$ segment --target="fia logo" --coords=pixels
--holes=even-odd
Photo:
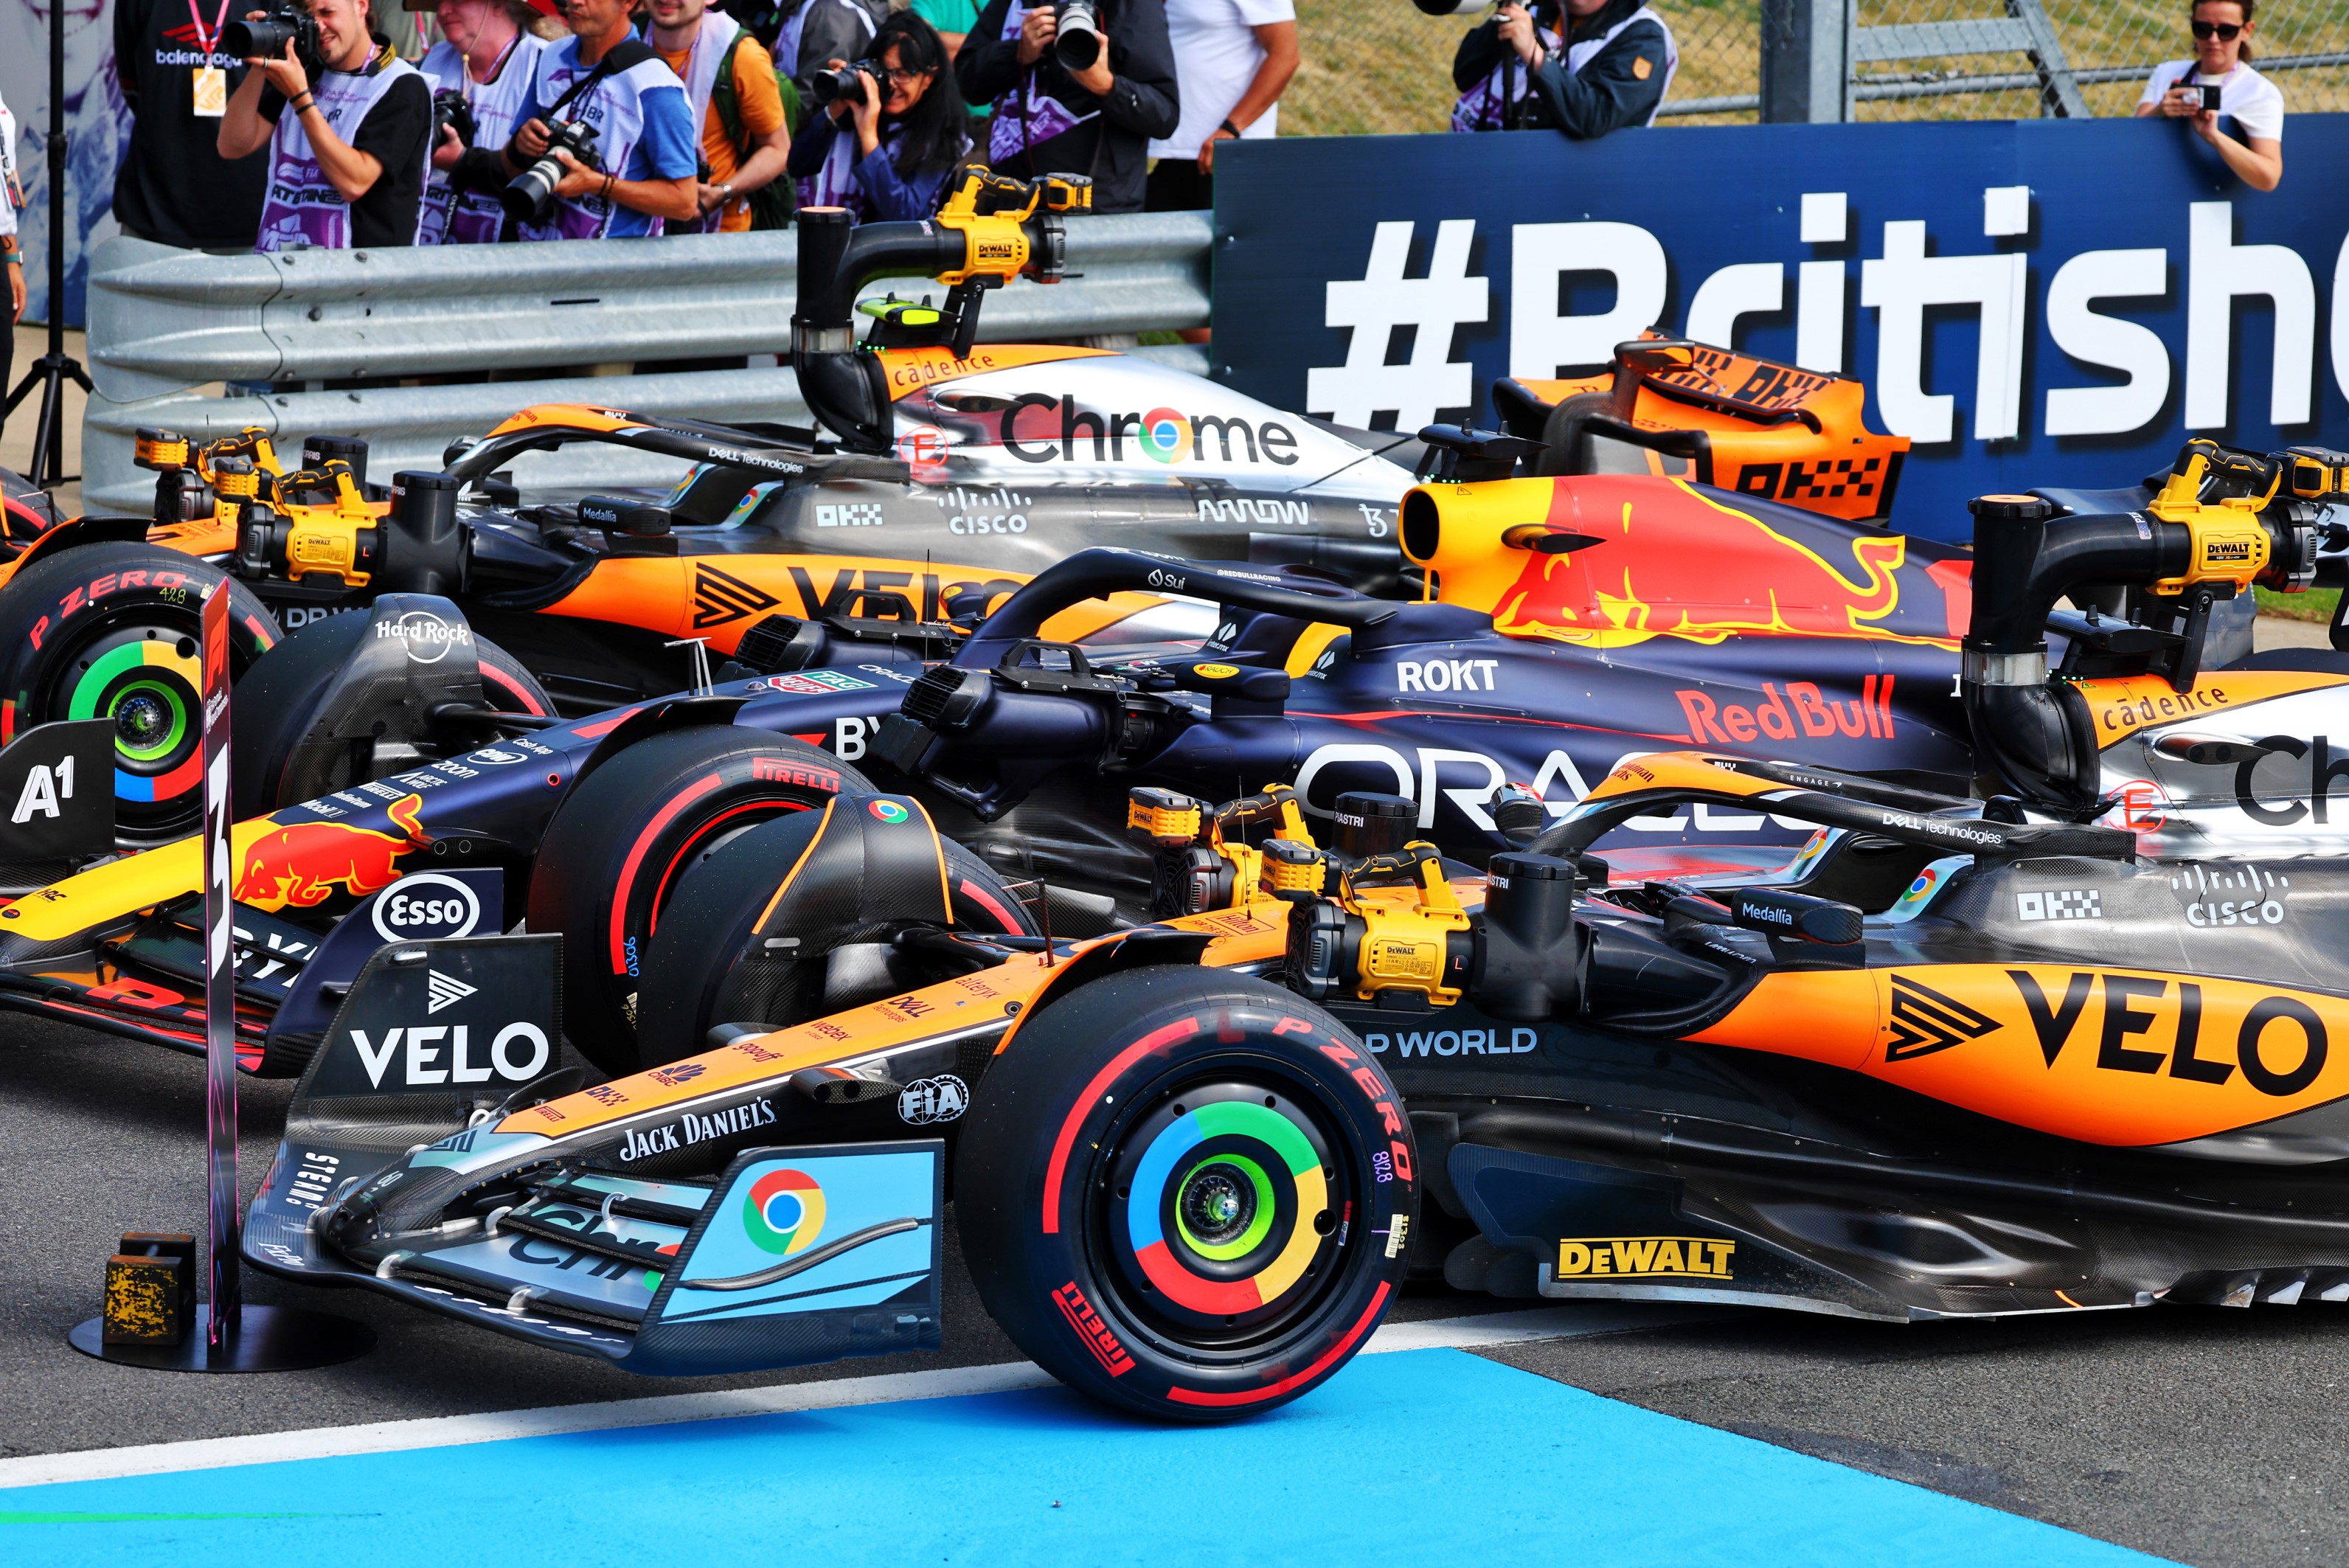
[[[903,1087],[898,1101],[899,1118],[909,1125],[921,1126],[955,1120],[964,1114],[969,1101],[966,1082],[952,1074],[913,1081]]]

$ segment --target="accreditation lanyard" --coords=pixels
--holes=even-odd
[[[203,118],[223,118],[227,97],[226,71],[212,62],[216,45],[224,27],[230,0],[222,0],[210,30],[205,29],[200,8],[200,0],[189,0],[191,26],[203,59],[193,70],[192,114]]]

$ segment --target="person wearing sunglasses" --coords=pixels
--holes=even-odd
[[[2157,66],[2135,114],[2185,119],[2246,184],[2264,192],[2277,189],[2282,171],[2281,140],[2286,105],[2281,89],[2250,66],[2256,0],[2200,0],[2191,7],[2195,57]],[[2215,110],[2204,108],[2204,88],[2220,88],[2219,106]],[[2219,130],[2220,116],[2233,119],[2240,138]]]
[[[882,23],[872,42],[872,58],[858,65],[864,90],[854,99],[843,93],[807,123],[791,143],[788,169],[797,182],[801,206],[845,206],[859,222],[920,220],[932,215],[947,176],[970,149],[966,108],[954,83],[944,42],[931,24],[911,11],[898,11]],[[843,63],[834,59],[827,68],[837,71]]]

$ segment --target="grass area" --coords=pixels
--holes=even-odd
[[[1405,0],[1297,0],[1302,64],[1282,103],[1281,130],[1289,136],[1436,132],[1445,129],[1455,95],[1449,71],[1460,37],[1490,13],[1430,18]],[[1661,0],[1656,7],[1672,29],[1682,59],[1670,100],[1750,94],[1756,89],[1759,67],[1759,0]],[[2189,40],[2178,0],[2047,0],[2072,68],[2138,67],[2187,54]],[[1865,102],[1857,109],[1863,120],[2032,118],[2040,112],[2035,89]],[[2280,7],[2259,17],[2260,57],[2349,50],[2349,7]],[[1999,16],[1999,0],[1861,0],[1858,22],[1869,26]],[[2349,109],[2349,67],[2279,72],[2278,79],[2295,112]],[[1888,63],[1862,67],[1870,76],[1966,76],[2025,69],[2023,57],[1976,56]],[[2098,117],[2131,114],[2143,83],[2135,78],[2082,85],[2083,97]],[[1661,119],[1659,126],[1753,122],[1748,113]]]
[[[2284,594],[2262,587],[2255,589],[2260,614],[2291,619],[2329,624],[2336,610],[2341,596],[2340,589],[2313,589],[2299,594]]]

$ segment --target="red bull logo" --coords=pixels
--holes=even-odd
[[[1946,623],[1920,633],[1896,631],[1884,623],[1899,607],[1908,540],[1897,534],[1828,543],[1832,556],[1745,513],[1710,502],[1679,485],[1670,505],[1655,506],[1653,491],[1620,503],[1614,519],[1593,524],[1589,479],[1583,479],[1579,508],[1562,491],[1551,522],[1602,542],[1563,555],[1527,551],[1518,576],[1498,597],[1495,621],[1501,631],[1603,647],[1630,646],[1661,635],[1715,644],[1733,635],[1856,636],[1918,643],[1948,641],[1970,610],[1964,577],[1929,568],[1950,604]]]
[[[1858,700],[1839,701],[1826,694],[1817,684],[1802,681],[1787,682],[1783,696],[1776,683],[1763,682],[1764,700],[1750,706],[1719,702],[1703,691],[1683,689],[1675,692],[1688,724],[1688,738],[1692,744],[1750,744],[1762,738],[1791,742],[1799,733],[1806,738],[1893,739],[1896,733],[1891,697],[1895,675],[1866,675]]]
[[[234,895],[236,901],[264,911],[319,906],[339,889],[359,897],[388,887],[398,877],[397,860],[425,841],[418,815],[421,796],[412,793],[391,804],[388,814],[407,834],[406,838],[332,822],[301,822],[275,825],[243,849]]]

